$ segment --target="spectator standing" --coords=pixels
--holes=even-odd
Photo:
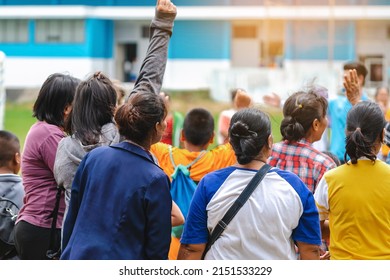
[[[33,114],[38,120],[30,129],[26,138],[22,158],[21,167],[23,183],[25,190],[24,205],[19,213],[15,228],[15,244],[20,258],[29,260],[38,259],[46,259],[46,254],[49,247],[51,231],[52,213],[55,206],[57,187],[53,172],[55,157],[58,145],[61,139],[65,137],[64,126],[65,121],[71,110],[74,96],[76,88],[80,81],[72,76],[58,73],[48,76],[41,88],[33,108]],[[60,201],[56,229],[55,244],[58,249],[60,246],[60,237],[65,205],[63,197]]]
[[[293,173],[274,168],[269,171],[243,206],[222,233],[204,257],[208,260],[216,260],[227,259],[236,260],[259,259],[297,259],[294,245],[295,241],[300,250],[302,259],[319,259],[319,246],[321,242],[321,238],[318,214],[312,194],[298,177]],[[181,245],[178,259],[200,259],[205,250],[209,235],[255,174],[265,163],[270,154],[272,145],[271,126],[268,116],[257,109],[251,108],[241,110],[233,115],[229,130],[229,138],[238,162],[236,165],[212,172],[204,177],[200,182],[193,198],[181,241]]]
[[[359,102],[348,112],[347,121],[345,146],[346,152],[344,158],[347,163],[327,172],[321,180],[314,195],[319,211],[322,225],[329,218],[330,242],[330,251],[331,259],[390,259],[390,242],[389,238],[390,216],[390,166],[376,158],[384,138],[384,128],[386,123],[382,112],[379,106],[372,102]]]

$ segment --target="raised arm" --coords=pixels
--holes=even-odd
[[[357,72],[354,68],[353,70],[349,70],[348,74],[344,76],[344,80],[343,84],[346,91],[346,95],[349,101],[352,105],[356,105],[361,100],[360,91],[358,77]]]
[[[151,92],[156,94],[160,93],[167,60],[168,46],[171,35],[172,35],[173,23],[176,16],[176,6],[169,0],[158,0],[157,2],[155,16],[152,21],[150,28],[150,40],[146,56],[142,64],[139,75],[135,83],[135,86],[130,95],[136,92]]]

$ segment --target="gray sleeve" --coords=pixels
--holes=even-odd
[[[169,40],[172,34],[173,24],[176,14],[170,13],[164,13],[156,11],[156,13],[150,27],[150,40],[146,56],[143,62],[137,79],[134,88],[130,94],[130,95],[137,92],[150,92],[155,94],[159,94],[161,89],[163,79],[166,66]]]
[[[60,142],[57,149],[53,172],[57,185],[62,185],[65,190],[65,202],[67,207],[69,204],[71,189],[74,176],[78,166],[71,160],[70,160],[68,155],[66,151],[67,142],[70,137],[64,137]]]

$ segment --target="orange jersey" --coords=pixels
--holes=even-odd
[[[233,150],[230,144],[224,144],[206,152],[199,160],[190,167],[190,176],[194,181],[199,182],[206,174],[219,169],[230,166],[236,163],[236,158]],[[174,168],[171,161],[169,153],[169,145],[159,142],[159,143],[152,145],[150,150],[157,159],[160,166],[169,177],[174,173]],[[191,152],[185,149],[174,147],[172,147],[173,158],[176,165],[180,164],[187,165],[191,163],[196,159],[200,152]]]

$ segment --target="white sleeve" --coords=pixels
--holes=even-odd
[[[321,221],[328,219],[329,212],[328,193],[328,184],[327,184],[325,176],[323,176],[318,185],[314,194],[314,199],[315,199]]]

